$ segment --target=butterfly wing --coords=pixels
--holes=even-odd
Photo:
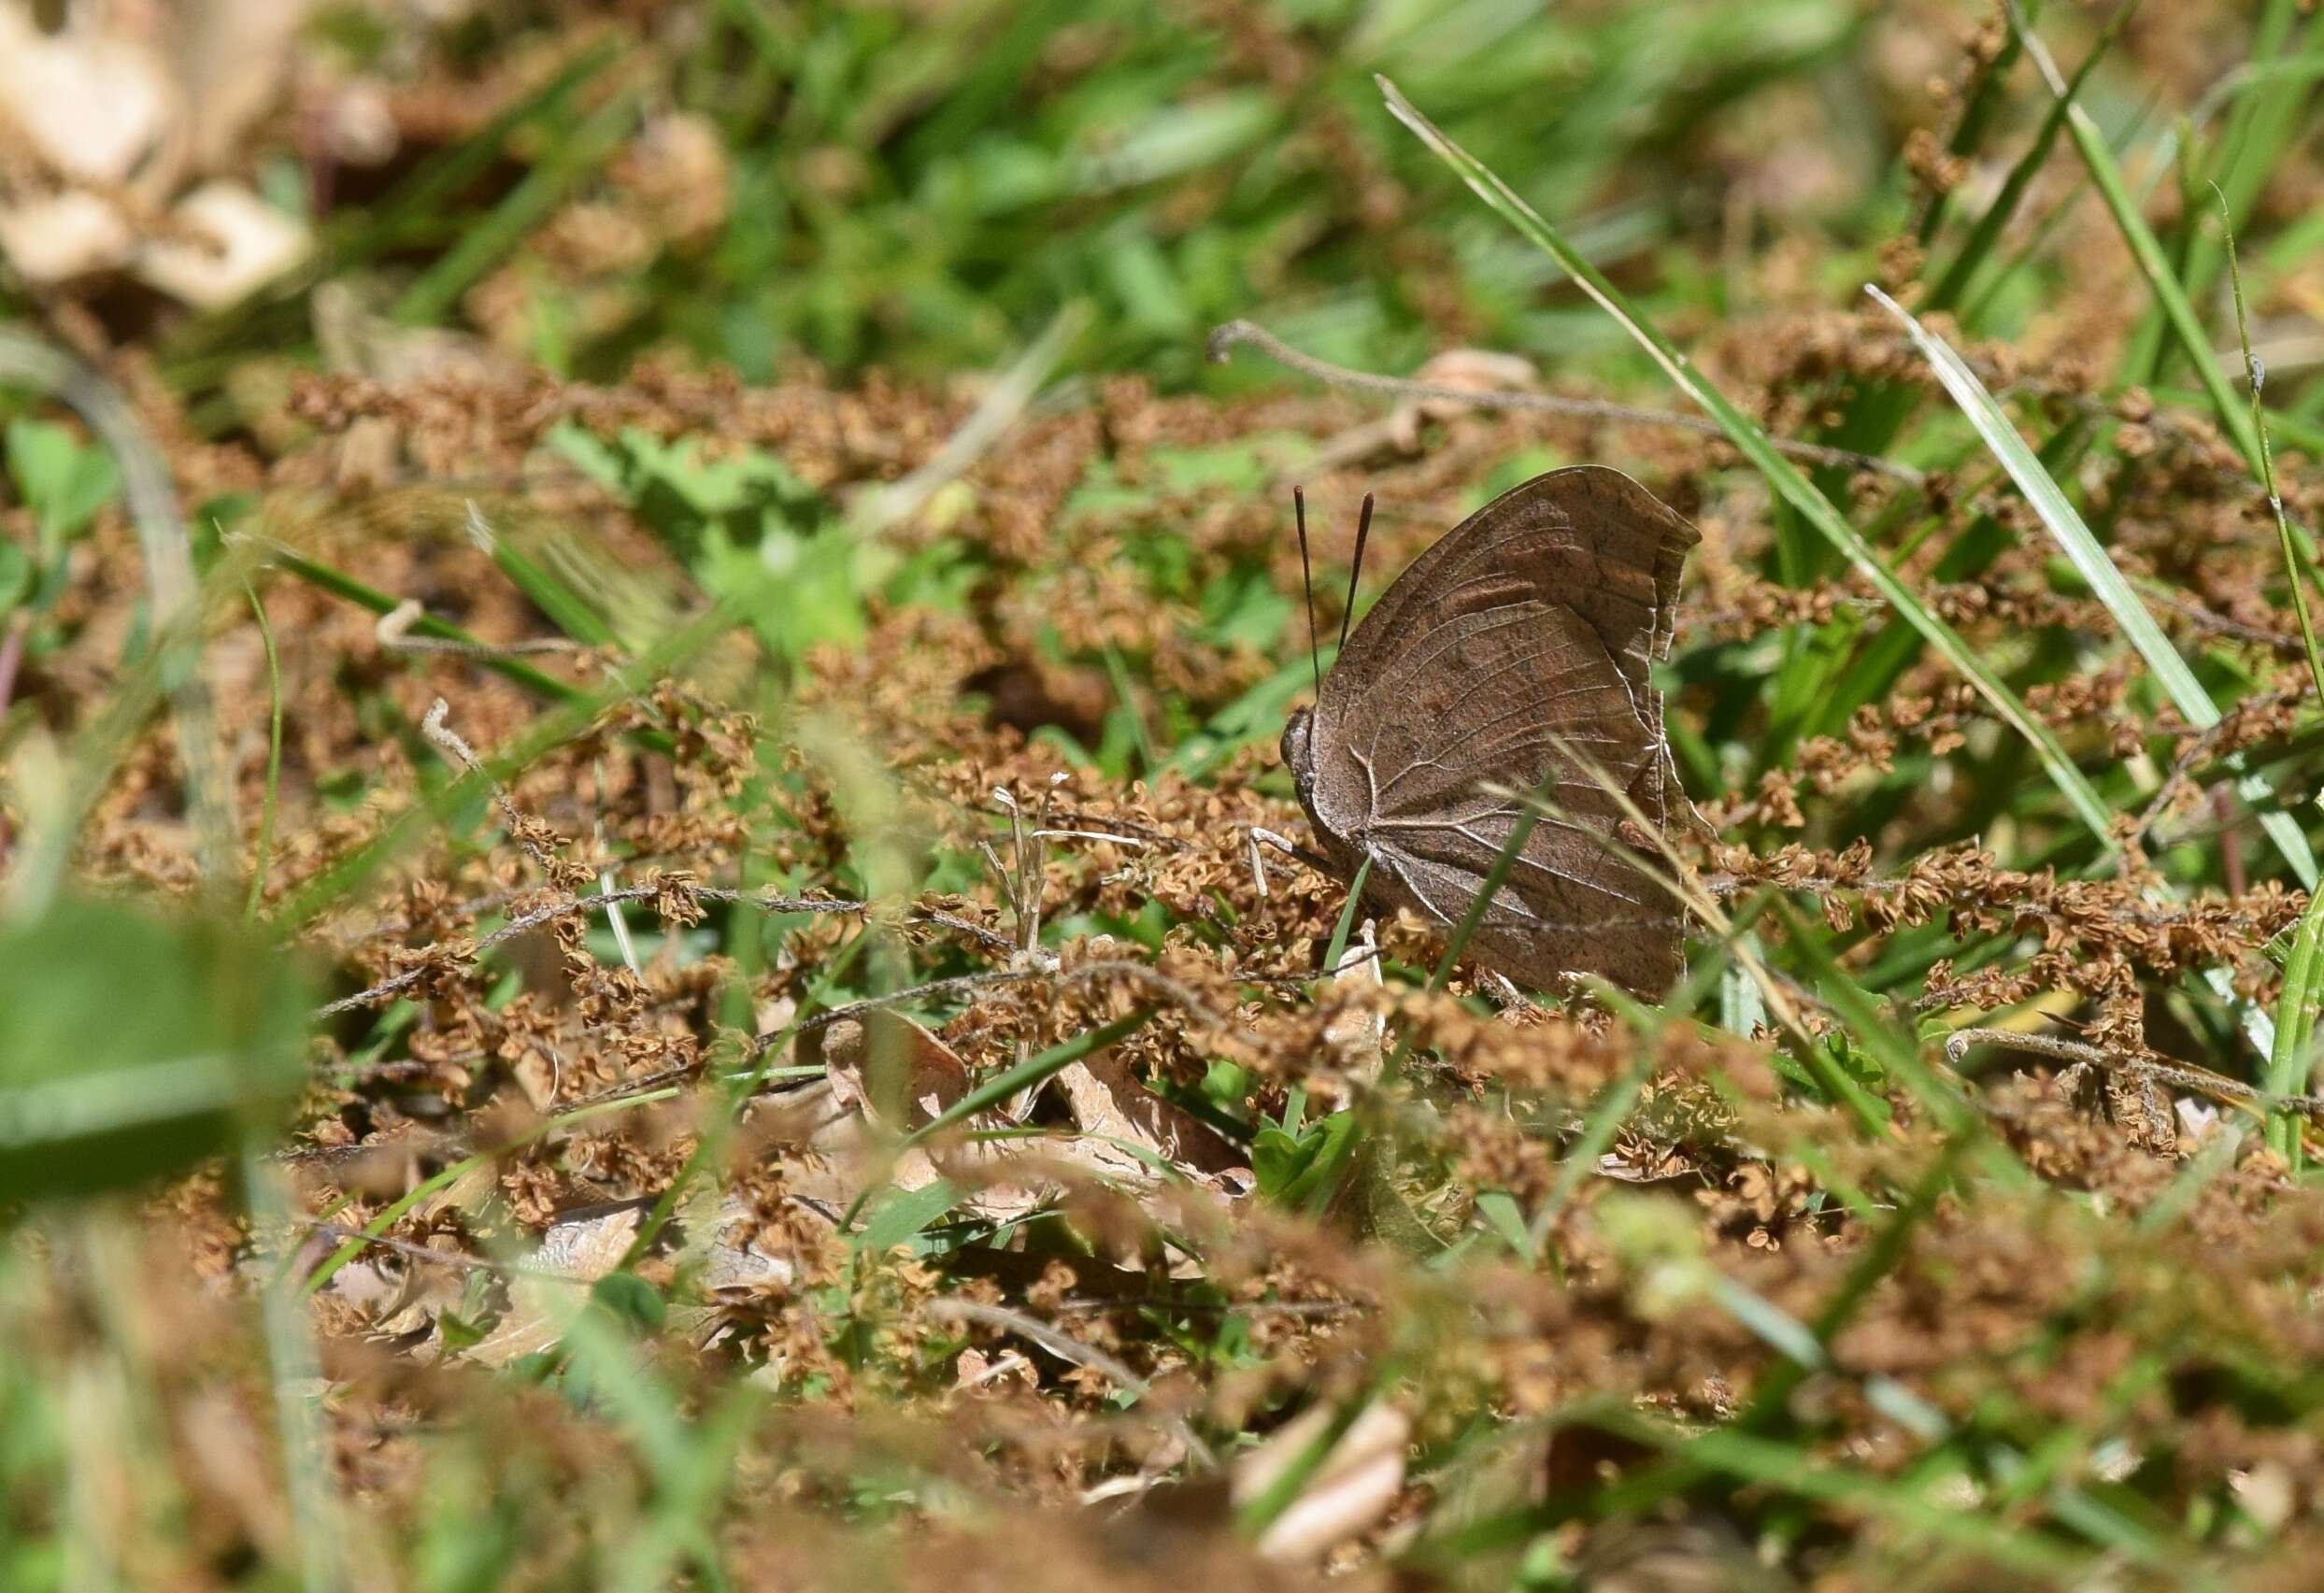
[[[1464,916],[1519,818],[1519,804],[1489,789],[1533,789],[1547,783],[1558,813],[1539,819],[1471,943],[1495,965],[1538,987],[1568,973],[1598,973],[1635,989],[1660,990],[1676,971],[1682,915],[1614,835],[1624,808],[1583,763],[1587,759],[1658,827],[1678,801],[1650,667],[1668,647],[1677,584],[1693,530],[1620,472],[1588,465],[1538,476],[1491,503],[1439,541],[1395,583],[1353,634],[1322,690],[1313,720],[1313,818],[1344,852],[1375,860],[1368,893],[1452,925]]]

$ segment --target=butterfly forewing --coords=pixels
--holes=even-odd
[[[1313,718],[1305,794],[1318,829],[1344,858],[1375,861],[1367,893],[1451,924],[1464,916],[1518,819],[1519,804],[1504,792],[1548,786],[1557,813],[1539,820],[1471,943],[1490,962],[1535,986],[1572,973],[1600,973],[1635,989],[1659,990],[1676,971],[1681,915],[1614,832],[1623,811],[1603,775],[1658,827],[1680,797],[1667,776],[1668,748],[1649,669],[1669,643],[1676,585],[1694,531],[1618,471],[1584,466],[1539,476],[1490,504],[1438,542],[1398,580],[1356,630],[1324,686]]]

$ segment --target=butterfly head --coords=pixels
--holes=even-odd
[[[1280,743],[1280,753],[1285,765],[1292,776],[1296,792],[1303,807],[1312,813],[1315,766],[1311,739],[1312,712],[1302,706],[1289,717]]]

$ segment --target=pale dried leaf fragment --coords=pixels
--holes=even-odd
[[[203,184],[178,204],[172,215],[181,229],[211,245],[165,237],[147,242],[135,263],[135,274],[150,285],[200,309],[221,309],[241,300],[298,264],[308,253],[311,237],[306,225],[270,206],[240,184],[221,180]]]
[[[538,1249],[510,1283],[510,1307],[493,1331],[467,1351],[467,1358],[496,1368],[554,1346],[590,1300],[587,1287],[614,1272],[638,1232],[643,1211],[631,1204],[604,1215],[558,1223],[549,1228]]]
[[[812,1148],[828,1159],[813,1192],[849,1204],[885,1167],[885,1182],[906,1191],[926,1188],[947,1174],[935,1152],[914,1145],[889,1159],[883,1143],[926,1127],[965,1096],[974,1082],[967,1063],[928,1030],[898,1014],[876,1010],[860,1018],[842,1018],[806,1035],[798,1050],[801,1061],[824,1065],[831,1102],[844,1116],[816,1132]],[[996,1175],[998,1170],[1021,1159],[1008,1145],[971,1142],[941,1151],[945,1163],[982,1180],[962,1202],[962,1208],[992,1221],[1008,1221],[1031,1213],[1054,1191],[1051,1181],[1019,1182]],[[1006,1126],[989,1112],[970,1120],[966,1128],[996,1129]]]
[[[1310,1560],[1380,1521],[1402,1489],[1412,1430],[1409,1418],[1394,1405],[1376,1401],[1361,1413],[1333,1444],[1305,1487],[1264,1529],[1257,1546],[1262,1557],[1279,1561]],[[1329,1429],[1337,1413],[1319,1403],[1292,1419],[1257,1449],[1236,1459],[1233,1469],[1232,1497],[1238,1508],[1262,1497]]]
[[[315,7],[315,0],[180,0],[173,17],[168,54],[181,102],[185,158],[196,173],[220,169],[234,161],[246,131],[277,102],[286,82],[299,34]]]
[[[383,166],[395,156],[401,146],[401,135],[387,84],[376,78],[357,78],[335,84],[329,91],[321,111],[321,143],[333,159],[343,164],[364,168]]]
[[[1350,936],[1338,963],[1327,975],[1333,999],[1345,1003],[1327,1023],[1323,1034],[1344,1075],[1351,1082],[1367,1084],[1377,1080],[1385,1060],[1387,1019],[1376,1004],[1376,992],[1384,988],[1375,920],[1366,917],[1356,934]]]
[[[80,190],[38,196],[0,209],[0,253],[29,286],[49,286],[120,266],[128,261],[135,245],[130,227],[118,207],[108,201]]]
[[[65,28],[52,35],[43,32],[24,7],[0,4],[0,116],[16,127],[42,161],[66,178],[103,184],[123,183],[166,133],[172,118],[173,87],[158,53],[147,44],[103,26],[94,7],[76,7]]]
[[[709,1224],[709,1235],[700,1251],[702,1265],[698,1285],[708,1295],[732,1290],[749,1292],[787,1290],[797,1274],[793,1259],[766,1247],[761,1227],[747,1202],[730,1194],[719,1202]]]
[[[1250,1179],[1248,1156],[1191,1113],[1145,1088],[1118,1056],[1107,1050],[1069,1065],[1057,1075],[1078,1129],[1101,1142],[1091,1148],[1105,1155],[1108,1168],[1135,1185],[1152,1185],[1162,1177],[1149,1163],[1119,1147],[1131,1145],[1178,1170],[1197,1184],[1210,1184],[1226,1174],[1246,1185]]]

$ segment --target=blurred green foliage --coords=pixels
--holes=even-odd
[[[0,931],[0,1202],[79,1194],[134,1184],[228,1148],[237,1126],[260,1126],[289,1104],[304,1083],[302,1058],[308,1011],[296,962],[260,936],[223,922],[191,917],[170,921],[116,903],[66,897],[32,920]]]

